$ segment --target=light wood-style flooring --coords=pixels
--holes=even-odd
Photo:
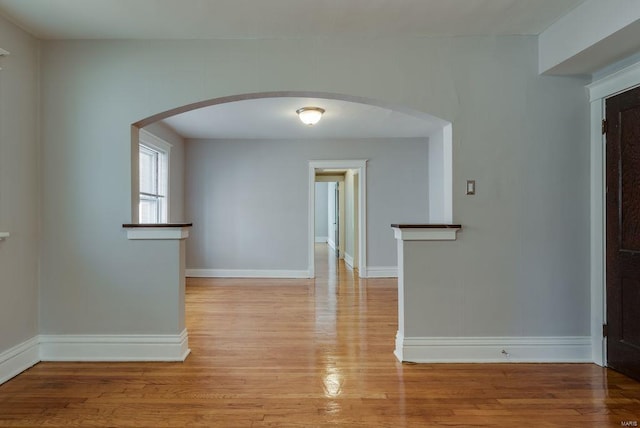
[[[267,280],[189,279],[187,293],[187,324],[192,353],[184,363],[41,363],[0,387],[0,426],[119,427],[303,427],[326,426],[363,427],[618,427],[640,422],[640,384],[622,375],[590,364],[400,364],[392,354],[397,324],[397,281],[388,279],[361,280],[327,253],[325,246],[318,246],[316,280]]]

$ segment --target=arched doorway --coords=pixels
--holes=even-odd
[[[421,193],[425,208],[413,219],[417,221],[446,223],[451,221],[451,124],[434,116],[375,100],[341,94],[291,91],[244,94],[202,101],[175,108],[146,118],[132,125],[132,222],[138,220],[139,192],[138,152],[140,129],[163,120],[177,128],[185,124],[212,122],[218,135],[243,135],[248,138],[266,134],[268,139],[276,125],[271,125],[282,120],[279,136],[292,132],[300,139],[308,138],[286,127],[295,122],[295,107],[301,107],[300,103],[315,103],[332,106],[327,110],[343,123],[333,127],[346,138],[421,138],[425,141],[424,166],[427,175],[423,178],[425,191]],[[292,269],[275,266],[272,272],[263,268],[251,268],[203,269],[203,275],[214,275],[224,270],[225,275],[232,276],[250,275],[255,276],[300,277],[313,277],[312,237],[308,237],[306,248],[308,264],[305,269]],[[360,220],[363,228],[360,238],[358,265],[362,276],[393,276],[392,261],[369,271],[367,263],[367,237],[369,232],[366,227],[366,186],[361,183],[360,204],[364,221]],[[305,163],[322,159],[331,161],[355,159],[353,155],[331,154],[329,156],[305,158]],[[255,133],[239,132],[233,129],[246,127],[251,122]],[[264,117],[253,116],[248,120],[245,113],[258,110],[257,105]],[[313,217],[310,217],[306,226],[309,231],[312,227]],[[312,190],[310,185],[308,197],[311,201]],[[318,133],[312,138],[319,138],[324,134]],[[360,180],[366,175],[361,172]],[[403,165],[395,165],[399,170]],[[200,135],[195,131],[196,138]]]

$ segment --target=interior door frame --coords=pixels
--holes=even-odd
[[[309,160],[308,181],[309,185],[308,196],[308,266],[309,278],[315,278],[315,260],[314,256],[315,248],[315,182],[316,170],[321,169],[352,169],[358,171],[358,184],[359,188],[358,203],[359,207],[358,218],[360,229],[358,244],[359,250],[358,258],[359,274],[359,278],[367,278],[366,224],[366,167],[367,160]]]
[[[592,359],[595,364],[606,367],[607,357],[606,352],[607,344],[606,339],[603,335],[603,326],[606,322],[606,173],[606,137],[603,133],[602,126],[603,121],[606,117],[606,99],[640,86],[640,61],[598,80],[586,86],[590,96],[591,114],[590,199],[590,227],[591,231],[590,248],[591,325]]]

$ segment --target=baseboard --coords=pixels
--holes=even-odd
[[[354,261],[353,256],[352,256],[347,253],[345,253],[344,258],[345,264],[352,269],[353,269]]]
[[[395,266],[391,266],[387,267],[383,266],[369,266],[367,269],[367,278],[398,278],[398,268]]]
[[[1,353],[0,354],[0,385],[26,370],[39,362],[40,362],[38,337],[36,336]]]
[[[255,270],[233,269],[185,269],[186,277],[199,277],[222,278],[309,278],[310,276],[308,270]]]
[[[397,331],[395,341],[395,347],[394,352],[393,352],[396,357],[398,361],[403,362],[407,361],[404,359],[403,350],[403,343],[404,339],[402,335],[401,336],[399,331]]]
[[[327,238],[327,243],[330,248],[335,251],[336,250],[336,246],[335,241],[329,238]]]
[[[422,363],[485,363],[506,362],[557,363],[576,363],[593,362],[591,340],[590,336],[570,337],[402,337],[397,336],[395,354],[398,359],[402,361]]]
[[[327,243],[328,239],[328,237],[324,236],[326,237],[315,237],[315,243]]]
[[[189,354],[187,329],[177,335],[40,335],[40,360],[45,361],[184,361]]]

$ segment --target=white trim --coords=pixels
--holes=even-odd
[[[1,353],[0,354],[0,384],[1,384],[18,375],[29,368],[40,362],[38,342],[38,337],[36,336]]]
[[[140,133],[139,143],[150,146],[158,150],[166,152],[168,154],[173,146],[173,145],[163,139],[160,138],[146,130],[141,128]]]
[[[336,249],[335,241],[330,238],[327,239],[327,244],[331,249],[335,251]]]
[[[456,228],[397,228],[393,227],[395,238],[405,241],[411,241],[415,240],[426,241],[442,241],[457,240],[457,232],[462,229]]]
[[[607,98],[619,93],[640,85],[640,62],[629,66],[600,79],[586,86],[589,92],[590,101],[592,102]]]
[[[590,226],[591,230],[590,237],[590,278],[591,330],[593,362],[601,366],[606,366],[606,341],[602,333],[602,327],[606,319],[606,312],[605,308],[606,300],[605,254],[606,232],[605,207],[606,209],[605,192],[606,171],[605,158],[606,148],[601,130],[601,121],[604,116],[604,100],[598,100],[591,103],[591,117],[590,178]]]
[[[311,162],[309,162],[308,179],[308,184],[309,188],[308,193],[308,270],[310,279],[315,277],[315,245],[314,247],[315,226],[315,168],[311,166]]]
[[[188,345],[188,336],[185,328],[181,334],[175,335],[40,335],[40,357],[42,361],[184,361],[190,352]]]
[[[395,343],[395,348],[393,352],[397,360],[401,362],[406,361],[404,360],[403,349],[403,345],[404,339],[400,330],[398,330],[396,334]]]
[[[352,269],[353,269],[354,265],[353,267],[354,261],[353,256],[345,252],[344,257],[344,261],[347,266]]]
[[[179,240],[188,238],[189,234],[189,227],[134,227],[132,228],[127,228],[127,238],[130,240]]]
[[[186,277],[234,278],[309,278],[311,277],[309,272],[305,270],[267,270],[245,269],[186,269],[185,274]]]
[[[369,266],[368,269],[368,278],[398,278],[398,266]]]
[[[0,241],[5,239],[6,237],[7,239],[10,235],[10,233],[6,232],[0,232]]]
[[[606,217],[605,213],[606,205],[605,195],[606,183],[606,157],[605,140],[601,131],[601,122],[605,117],[605,102],[607,98],[636,87],[640,85],[640,61],[586,86],[591,103],[591,152],[590,175],[590,216],[591,220],[590,259],[591,307],[591,328],[592,358],[594,363],[602,366],[606,366],[606,340],[602,336],[602,324],[606,322]]]
[[[0,384],[18,375],[41,361],[184,361],[190,353],[186,328],[178,335],[42,335],[34,337],[0,354]]]
[[[327,243],[328,241],[328,237],[325,236],[321,237],[316,236],[315,239],[315,243]]]
[[[359,230],[360,230],[358,243],[359,247],[358,273],[361,278],[366,278],[368,274],[367,263],[367,254],[366,237],[367,233],[366,212],[366,170],[367,160],[309,160],[308,185],[308,268],[310,278],[315,277],[315,261],[314,257],[315,229],[315,169],[354,169],[358,170],[358,179],[359,199],[358,204],[359,208]]]
[[[485,363],[508,362],[553,363],[581,363],[592,362],[591,353],[591,340],[590,336],[566,337],[403,337],[398,336],[396,338],[396,349],[394,353],[398,359],[402,361],[424,363]]]

